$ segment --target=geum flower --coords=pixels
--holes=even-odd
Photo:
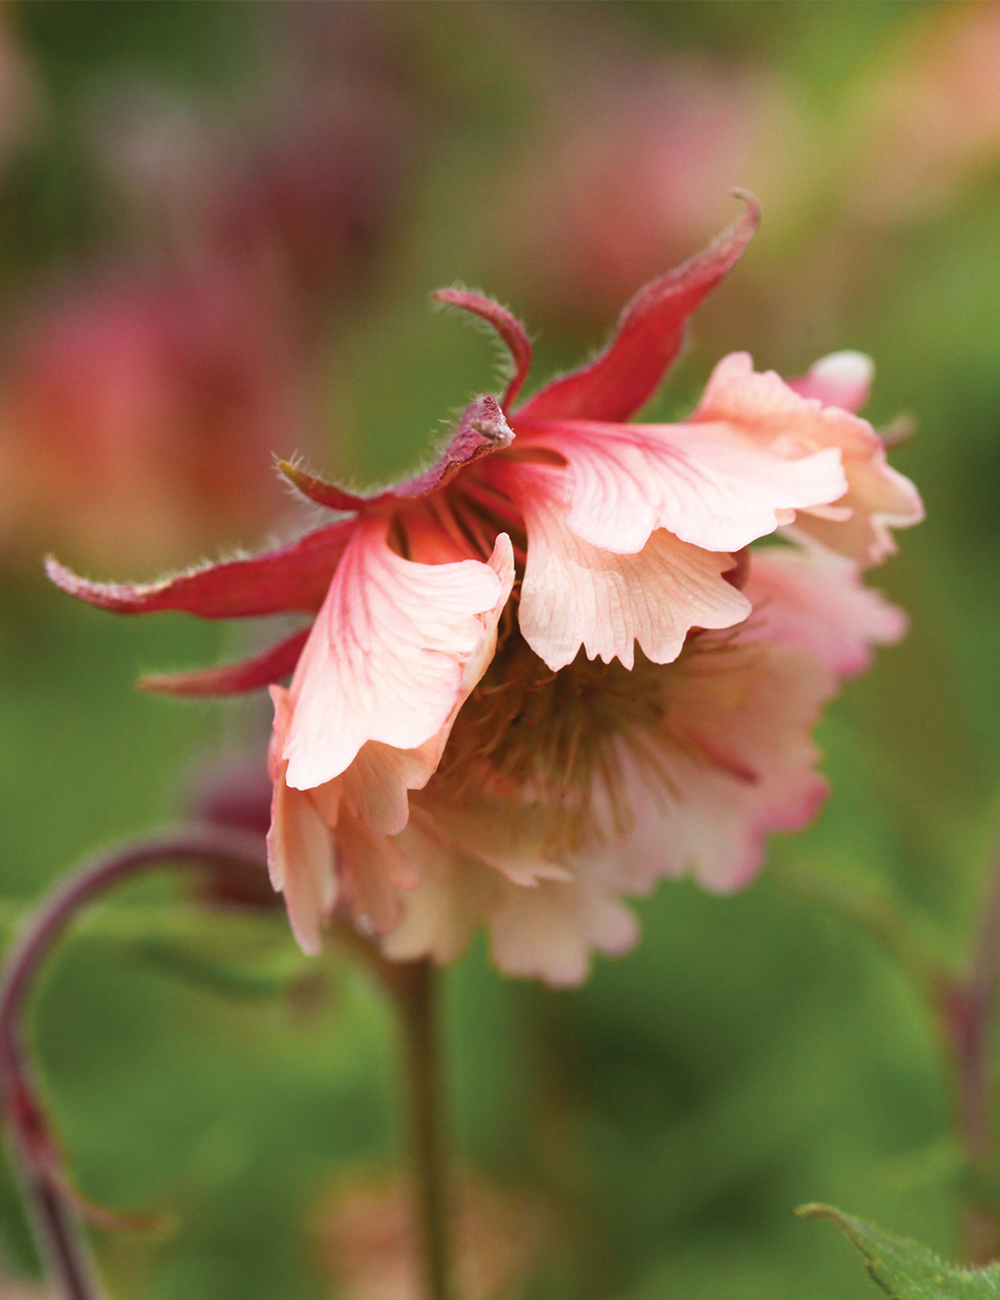
[[[617,895],[645,891],[656,877],[693,870],[710,889],[731,890],[753,878],[768,830],[797,828],[812,816],[824,792],[808,733],[839,671],[802,646],[797,619],[752,613],[745,581],[760,582],[771,560],[747,560],[747,544],[785,524],[817,522],[869,562],[885,552],[884,523],[916,521],[920,498],[886,467],[883,445],[867,423],[842,408],[799,393],[738,355],[721,363],[694,415],[682,424],[629,424],[680,350],[688,317],[739,258],[756,228],[759,212],[749,199],[744,215],[703,254],[642,290],[624,310],[610,344],[591,361],[516,404],[532,358],[527,335],[505,308],[465,290],[442,290],[437,298],[480,316],[496,329],[514,360],[504,395],[475,398],[429,470],[387,490],[359,497],[285,464],[284,472],[307,498],[338,513],[332,521],[276,551],[214,565],[143,587],[88,583],[50,561],[49,574],[64,589],[98,606],[125,613],[179,610],[214,619],[302,611],[316,615],[311,626],[251,662],[145,681],[146,687],[181,695],[233,694],[270,684],[276,712],[270,758],[274,797],[269,845],[273,884],[284,892],[293,929],[305,951],[318,951],[322,927],[335,909],[348,911],[394,957],[454,958],[478,923],[489,924],[499,966],[566,985],[584,977],[590,950],[621,951],[635,939],[635,922]],[[856,618],[841,630],[856,666],[870,640],[893,639],[877,597],[846,603]],[[861,475],[866,493],[852,506],[852,472]],[[771,582],[765,603],[780,600],[781,582]]]

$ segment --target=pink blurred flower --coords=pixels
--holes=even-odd
[[[1000,4],[993,0],[931,8],[922,16],[915,38],[898,50],[891,66],[884,70],[860,109],[864,114],[859,173],[848,185],[853,210],[872,220],[897,220],[932,211],[950,198],[956,188],[996,164],[1000,150]]]
[[[283,513],[288,501],[269,472],[270,452],[286,454],[307,443],[318,420],[311,409],[319,349],[395,209],[409,136],[400,103],[371,55],[340,68],[302,69],[305,54],[291,55],[277,39],[286,56],[285,79],[253,106],[266,128],[227,130],[165,94],[125,93],[120,85],[93,117],[95,144],[110,183],[109,207],[122,213],[113,256],[22,314],[9,330],[8,361],[0,380],[0,546],[27,555],[57,544],[85,563],[119,563],[126,552],[135,563],[161,566],[232,537],[254,541]],[[345,26],[340,6],[318,6],[322,26]],[[285,33],[307,19],[298,6],[287,6]]]
[[[228,535],[257,536],[283,503],[268,467],[270,450],[292,445],[288,348],[269,302],[221,267],[194,276],[124,279],[91,292],[67,295],[52,309],[38,313],[13,344],[0,385],[5,438],[0,443],[0,531],[8,542],[39,536],[105,562],[127,550],[139,564],[180,557]]]
[[[386,1179],[342,1192],[325,1213],[320,1226],[320,1240],[328,1267],[343,1300],[420,1300],[424,1288],[417,1242],[412,1195],[402,1179]],[[457,1293],[468,1300],[496,1300],[514,1293],[523,1285],[542,1253],[546,1234],[551,1232],[550,1217],[535,1202],[504,1195],[480,1181],[465,1176],[452,1186],[452,1219],[454,1238],[454,1282]]]
[[[736,183],[763,194],[771,212],[781,200],[782,182],[798,134],[793,114],[776,84],[763,73],[680,58],[653,62],[640,58],[614,61],[604,51],[575,70],[572,88],[561,94],[539,140],[518,166],[506,189],[512,198],[499,209],[499,236],[505,278],[516,285],[518,298],[545,316],[578,326],[607,319],[636,284],[645,282],[710,235],[718,220],[720,198]]]
[[[38,1286],[23,1282],[15,1282],[0,1278],[0,1300],[54,1300],[53,1293]]]
[[[203,569],[147,587],[100,586],[52,564],[53,580],[98,606],[131,613],[175,608],[212,618],[299,610],[315,614],[313,624],[249,663],[147,683],[178,694],[235,693],[292,676],[289,688],[271,684],[276,716],[270,759],[275,792],[269,841],[273,884],[284,891],[293,929],[306,952],[319,950],[322,926],[338,905],[385,939],[389,955],[451,957],[476,923],[488,919],[502,968],[567,984],[583,978],[590,948],[619,952],[634,940],[634,922],[617,897],[693,867],[709,888],[736,889],[759,869],[765,832],[804,824],[823,796],[808,732],[835,681],[826,665],[791,647],[727,631],[748,620],[745,548],[754,540],[819,510],[825,530],[850,554],[872,529],[869,499],[849,507],[842,457],[856,456],[873,484],[889,473],[876,435],[858,416],[799,393],[738,355],[721,362],[692,418],[676,426],[626,423],[653,391],[681,346],[686,319],[741,255],[757,224],[752,204],[744,216],[701,256],[641,291],[626,308],[610,345],[590,363],[515,404],[530,367],[531,347],[516,320],[495,303],[458,289],[437,295],[488,320],[511,350],[514,371],[503,395],[473,400],[433,466],[404,484],[361,498],[287,465],[284,472],[305,496],[341,515],[282,550]],[[605,845],[647,821],[664,800],[671,806],[655,868],[647,850],[608,855]]]

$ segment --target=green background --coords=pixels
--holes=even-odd
[[[921,1005],[870,938],[787,883],[800,866],[872,882],[930,918],[945,953],[961,954],[1000,806],[1000,720],[995,645],[1000,628],[1000,147],[931,214],[853,233],[845,201],[861,96],[940,6],[902,3],[431,4],[376,6],[423,122],[400,212],[361,294],[338,327],[334,407],[351,417],[329,427],[328,466],[371,478],[412,462],[445,415],[492,380],[493,353],[477,332],[427,310],[427,291],[455,281],[481,285],[518,309],[493,244],[496,198],[540,119],[539,86],[559,32],[598,21],[644,51],[748,62],[773,74],[806,122],[814,165],[793,219],[764,226],[742,265],[699,318],[691,348],[656,409],[683,410],[724,351],[748,347],[758,363],[794,375],[826,351],[854,346],[877,359],[873,421],[912,412],[919,432],[893,459],[923,490],[929,516],[875,581],[912,613],[912,635],[834,704],[820,734],[834,795],[815,828],[773,846],[770,869],[744,894],[724,901],[672,883],[637,905],[645,934],[640,949],[620,962],[600,961],[583,990],[557,993],[497,977],[480,943],[447,975],[448,1047],[455,1144],[464,1164],[513,1194],[541,1198],[560,1226],[526,1296],[636,1300],[841,1300],[870,1286],[837,1235],[792,1218],[797,1203],[825,1200],[952,1253],[959,1169],[951,1141],[947,1076]],[[36,1005],[36,1044],[49,1098],[81,1188],[106,1204],[177,1214],[172,1234],[95,1238],[112,1293],[133,1300],[310,1300],[334,1293],[316,1246],[316,1225],[333,1190],[361,1170],[393,1168],[401,1149],[392,1018],[362,977],[331,958],[321,996],[294,998],[194,968],[183,953],[251,972],[255,947],[237,921],[218,917],[219,937],[151,947],[137,913],[181,897],[165,878],[121,892],[122,925],[100,918],[61,949]],[[6,899],[28,901],[86,851],[173,817],[178,787],[193,760],[244,726],[239,706],[187,706],[134,693],[136,670],[209,662],[224,651],[225,630],[168,615],[129,622],[76,605],[13,561],[0,577],[0,870]],[[0,273],[12,316],[20,293],[107,247],[78,126],[88,87],[120,77],[147,77],[216,110],[253,83],[262,56],[255,34],[263,7],[241,3],[49,3],[18,6],[8,15],[47,93],[45,126],[10,164],[0,219]],[[531,320],[540,377],[601,341],[599,331]],[[33,1267],[8,1170],[0,1188],[0,1227],[12,1271]],[[855,237],[864,245],[833,312],[821,287],[825,251]],[[260,940],[265,972],[302,969],[278,917]],[[795,328],[782,328],[782,294],[795,299]]]

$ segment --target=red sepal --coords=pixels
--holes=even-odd
[[[46,558],[46,571],[50,579],[64,591],[98,607],[125,614],[178,611],[212,619],[261,616],[287,612],[315,612],[320,608],[335,568],[353,528],[354,520],[342,520],[311,532],[291,544],[269,552],[215,564],[148,585],[102,584],[83,579],[65,568],[52,557]]]
[[[187,697],[228,696],[247,693],[280,681],[293,671],[310,632],[306,627],[254,658],[211,668],[173,674],[150,675],[139,679],[135,685],[142,691]]]
[[[484,456],[510,445],[515,437],[496,398],[484,394],[474,400],[463,412],[457,427],[436,460],[427,470],[387,491],[378,492],[367,498],[348,494],[343,489],[311,475],[286,462],[279,462],[279,468],[302,495],[319,505],[338,510],[368,508],[397,499],[423,496],[441,487],[464,466]]]
[[[470,291],[454,288],[436,290],[431,296],[441,302],[471,312],[490,324],[510,352],[514,367],[513,372],[504,393],[500,399],[500,404],[505,412],[520,393],[530,369],[532,358],[532,345],[523,327],[513,314],[496,302]]]
[[[740,258],[760,223],[760,208],[755,198],[744,191],[733,191],[747,205],[743,214],[707,249],[677,269],[645,286],[624,309],[610,343],[599,355],[583,367],[544,386],[522,404],[514,414],[519,421],[575,419],[615,422],[627,420],[651,397],[681,349],[688,318]]]

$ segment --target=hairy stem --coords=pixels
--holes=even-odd
[[[120,881],[169,862],[209,868],[221,861],[258,870],[267,864],[262,837],[231,829],[206,826],[183,828],[121,846],[86,863],[61,880],[37,908],[8,956],[0,989],[0,1106],[13,1136],[49,1274],[63,1300],[98,1300],[103,1293],[73,1211],[83,1201],[73,1192],[65,1174],[59,1148],[40,1101],[23,1038],[22,1018],[34,981],[55,942],[82,907]]]
[[[429,960],[385,965],[383,976],[398,1006],[404,1045],[406,1085],[410,1112],[410,1135],[426,1300],[450,1300],[448,1233],[449,1204],[446,1147],[444,1136],[436,970]]]

